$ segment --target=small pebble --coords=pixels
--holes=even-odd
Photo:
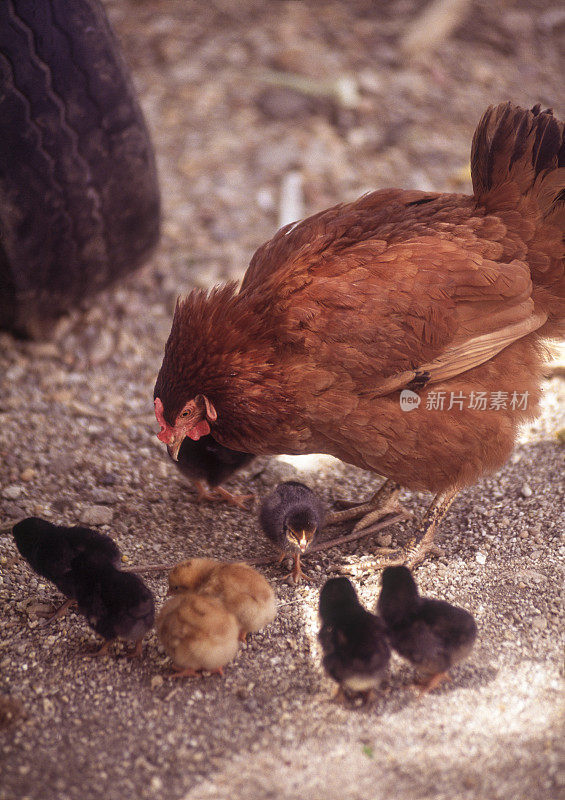
[[[542,616],[537,616],[533,618],[531,624],[532,628],[537,630],[542,631],[546,629],[548,624],[546,618]]]
[[[6,487],[2,490],[2,494],[6,499],[13,500],[19,499],[21,495],[24,494],[24,487],[14,484]]]
[[[486,562],[487,558],[485,554],[481,552],[477,552],[475,557],[477,562],[483,566]]]
[[[25,481],[26,482],[33,480],[33,479],[36,475],[36,471],[34,469],[30,468],[25,468],[20,475],[21,480]]]
[[[156,689],[163,685],[164,681],[162,677],[163,676],[157,675],[151,679],[151,684],[150,684],[152,689]]]
[[[115,492],[109,489],[99,488],[94,488],[91,493],[92,499],[97,505],[111,505],[115,503],[117,499]]]
[[[521,490],[521,493],[524,498],[528,498],[532,496],[533,492],[529,485],[525,483]]]
[[[113,510],[105,506],[94,505],[92,506],[85,507],[82,513],[80,521],[85,525],[98,525],[111,524],[113,517]]]

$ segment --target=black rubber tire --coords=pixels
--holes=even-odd
[[[34,337],[42,336],[61,313],[140,265],[157,242],[159,231],[159,192],[153,151],[146,125],[118,44],[99,0],[0,0],[0,327]]]

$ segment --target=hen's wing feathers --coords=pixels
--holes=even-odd
[[[543,325],[547,315],[534,312],[529,266],[522,260],[497,261],[508,247],[506,226],[478,212],[473,217],[470,200],[456,195],[435,196],[397,190],[371,193],[354,205],[340,205],[294,226],[284,228],[255,254],[241,289],[273,319],[280,321],[281,343],[316,354],[316,368],[310,379],[323,384],[335,380],[336,365],[341,365],[354,384],[367,391],[367,377],[376,376],[370,393],[385,394],[406,386],[424,372],[431,383],[445,380],[491,359],[506,346]]]

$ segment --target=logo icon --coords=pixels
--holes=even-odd
[[[421,400],[420,396],[416,393],[408,389],[403,389],[400,394],[400,404],[401,410],[408,412],[413,410],[417,408],[420,404]]]

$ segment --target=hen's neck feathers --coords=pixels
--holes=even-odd
[[[185,403],[199,394],[206,395],[216,409],[219,417],[211,432],[220,441],[229,439],[231,446],[236,447],[235,435],[248,445],[266,430],[272,435],[273,427],[284,426],[292,414],[289,399],[284,391],[283,364],[277,349],[276,323],[272,318],[266,320],[247,294],[236,294],[235,284],[231,283],[208,292],[194,290],[186,299],[177,301],[172,327],[155,390],[155,396],[162,399],[166,418],[172,425]]]

